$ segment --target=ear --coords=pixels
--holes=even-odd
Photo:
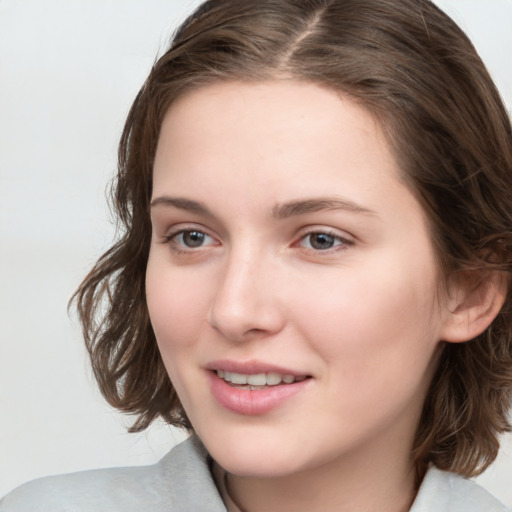
[[[447,342],[457,343],[471,340],[486,330],[501,310],[507,295],[507,279],[503,272],[495,271],[470,271],[458,274],[449,285],[447,304],[446,318],[441,331],[441,339]]]

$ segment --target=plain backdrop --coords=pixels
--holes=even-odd
[[[182,20],[199,1],[167,0],[0,0],[0,496],[19,484],[39,476],[98,467],[145,464],[156,461],[184,436],[159,423],[143,434],[126,434],[126,427],[131,422],[105,405],[90,375],[76,319],[65,310],[69,297],[95,259],[108,247],[114,233],[105,199],[105,188],[115,169],[116,146],[127,111],[155,58],[164,49],[177,22]],[[512,0],[438,0],[438,4],[446,9],[468,32],[494,76],[510,110],[512,106]],[[512,444],[510,436],[505,438],[499,461],[480,479],[483,484],[512,507]]]

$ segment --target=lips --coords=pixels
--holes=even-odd
[[[232,412],[243,415],[262,415],[280,407],[298,393],[306,389],[311,380],[310,376],[288,369],[257,362],[248,362],[244,363],[228,361],[218,361],[208,365],[208,375],[211,391],[214,398],[220,406]]]
[[[295,382],[299,382],[306,379],[306,376],[297,376],[287,373],[270,372],[266,373],[246,374],[225,371],[218,369],[216,372],[218,377],[233,385],[248,385],[252,390],[267,386],[274,386],[282,384],[291,384]]]

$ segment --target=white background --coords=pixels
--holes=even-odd
[[[39,476],[97,467],[152,463],[183,435],[159,424],[143,434],[126,434],[125,427],[131,422],[107,407],[96,389],[89,371],[76,320],[66,314],[67,301],[87,270],[110,242],[113,232],[105,199],[105,185],[114,172],[116,146],[127,111],[157,54],[165,47],[174,27],[199,1],[149,0],[0,0],[0,496],[20,483]],[[469,32],[500,88],[510,111],[512,104],[512,0],[442,0],[437,1]],[[508,436],[498,463],[483,476],[482,483],[512,507],[512,436]]]

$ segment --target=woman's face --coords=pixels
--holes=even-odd
[[[378,463],[379,458],[408,459],[424,398],[437,361],[438,348],[448,313],[438,289],[439,278],[432,246],[422,208],[399,178],[399,171],[380,128],[366,112],[331,89],[296,81],[272,81],[258,84],[226,83],[211,85],[185,95],[175,102],[165,117],[156,154],[152,206],[153,236],[147,271],[147,299],[151,319],[165,366],[194,428],[214,458],[227,470],[238,475],[284,476],[321,467],[359,462]]]

